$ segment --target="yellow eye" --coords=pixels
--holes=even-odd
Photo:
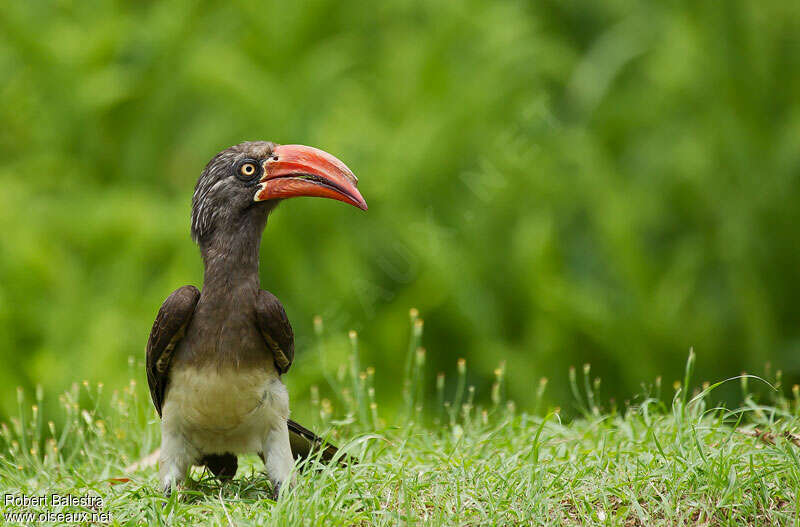
[[[256,173],[257,167],[252,163],[244,163],[240,168],[240,174],[247,177],[252,177]]]

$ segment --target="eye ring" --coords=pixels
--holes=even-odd
[[[244,159],[239,162],[235,170],[235,175],[240,179],[246,181],[250,181],[260,175],[261,168],[257,161],[252,159]]]

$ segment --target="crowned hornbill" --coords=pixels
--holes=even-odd
[[[366,211],[367,205],[356,187],[357,179],[342,161],[321,150],[301,145],[279,145],[268,142],[245,142],[220,152],[208,164],[198,179],[192,200],[191,233],[201,252],[205,267],[202,292],[190,284],[174,291],[161,306],[147,342],[146,372],[152,399],[161,420],[160,483],[166,495],[183,481],[191,464],[205,465],[220,479],[232,478],[237,468],[237,454],[259,452],[275,491],[289,478],[295,456],[306,456],[313,447],[322,448],[323,459],[330,459],[336,449],[289,418],[288,394],[280,376],[289,370],[294,356],[293,332],[283,307],[275,296],[259,287],[259,251],[261,236],[269,214],[282,199],[298,196],[313,196],[337,199]]]

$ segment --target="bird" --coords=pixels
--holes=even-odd
[[[336,448],[289,418],[289,396],[281,377],[289,371],[294,358],[294,334],[283,305],[272,293],[261,289],[259,271],[261,237],[269,215],[282,200],[303,196],[335,199],[366,211],[368,206],[357,187],[358,179],[344,163],[324,150],[302,145],[284,145],[266,141],[247,141],[222,150],[209,161],[196,182],[191,204],[191,237],[198,246],[204,265],[202,290],[190,284],[177,289],[161,304],[146,345],[146,373],[152,401],[160,418],[162,437],[159,458],[159,485],[166,497],[183,484],[191,465],[204,466],[222,482],[231,479],[236,473],[239,455],[256,452],[262,460],[276,500],[281,487],[295,485],[293,467],[296,457],[307,457],[312,449],[321,451],[321,458],[327,462],[336,454]]]

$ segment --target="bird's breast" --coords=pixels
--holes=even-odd
[[[288,418],[288,394],[276,371],[271,369],[198,367],[187,366],[174,369],[171,373],[162,416],[162,425],[183,435],[202,452],[247,452],[259,448],[267,432]]]
[[[224,304],[212,308],[204,307],[196,312],[184,338],[176,350],[173,362],[174,366],[189,366],[201,369],[214,365],[222,374],[232,369],[236,371],[252,369],[256,370],[273,368],[271,354],[255,322],[255,315],[247,305],[231,306]]]

